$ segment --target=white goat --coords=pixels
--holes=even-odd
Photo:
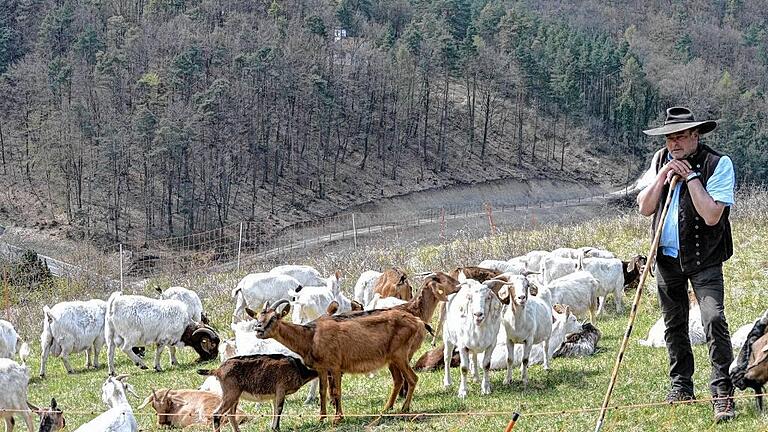
[[[108,365],[111,376],[115,373],[114,362],[115,348],[119,346],[135,364],[143,369],[147,368],[143,360],[132,352],[132,347],[156,344],[154,369],[161,372],[160,357],[164,346],[169,346],[172,366],[178,364],[175,354],[175,347],[192,346],[205,361],[214,358],[217,352],[219,338],[213,330],[199,323],[195,323],[189,319],[186,305],[178,300],[170,300],[154,299],[142,296],[123,295],[119,292],[115,292],[109,297],[105,318],[105,335],[108,351]]]
[[[138,424],[131,407],[127,399],[127,393],[130,393],[138,398],[131,385],[125,382],[126,375],[121,375],[117,377],[108,377],[102,387],[102,400],[109,408],[109,409],[90,421],[79,427],[75,432],[138,432]]]
[[[189,316],[192,321],[207,323],[208,320],[203,313],[203,308],[201,300],[197,293],[184,287],[176,286],[165,289],[165,291],[160,290],[160,288],[156,288],[162,299],[173,299],[178,300],[185,304]]]
[[[570,308],[566,306],[562,314],[553,309],[553,316],[552,333],[549,339],[547,357],[551,359],[553,354],[568,334],[581,330],[582,326],[574,314],[570,312]],[[502,324],[498,334],[495,348],[492,355],[491,366],[491,370],[499,370],[507,368],[507,360],[508,356],[507,347],[507,337],[505,328]],[[529,365],[536,364],[542,364],[544,360],[544,355],[543,344],[537,344],[532,347],[529,356]],[[517,367],[521,364],[523,356],[523,346],[518,343],[515,347],[515,353],[513,367]],[[482,360],[479,355],[480,362]]]
[[[29,432],[33,432],[32,410],[38,409],[28,403],[28,395],[29,370],[24,364],[25,358],[22,358],[22,365],[10,359],[6,358],[0,358],[0,399],[0,419],[4,419],[7,432],[13,431],[14,423],[13,416],[21,416],[24,420]]]
[[[698,345],[706,343],[706,336],[703,328],[700,309],[698,305],[693,305],[690,309],[688,322],[690,345]],[[660,317],[655,323],[649,331],[646,339],[637,341],[640,345],[657,348],[667,347],[664,336],[666,328],[663,317]]]
[[[527,370],[532,346],[540,343],[544,344],[544,352],[549,352],[549,339],[552,333],[552,306],[539,297],[529,295],[529,281],[523,276],[510,277],[509,283],[503,285],[499,292],[499,297],[501,301],[508,304],[502,318],[502,323],[505,328],[507,339],[507,372],[504,383],[509,385],[512,381],[512,372],[515,359],[515,344],[523,344],[523,356],[521,365],[521,374],[524,387],[527,386],[528,380]],[[545,356],[543,360],[544,370],[549,368],[549,356]]]
[[[268,273],[252,273],[243,278],[232,292],[232,296],[236,301],[236,306],[232,318],[232,324],[245,319],[245,308],[259,309],[266,301],[275,302],[283,298],[288,297],[290,292],[298,290],[302,285],[298,280],[288,275]],[[326,280],[322,280],[321,285],[325,285]]]
[[[373,290],[383,273],[371,270],[367,270],[361,274],[356,283],[354,289],[354,299],[364,305],[367,305],[371,300],[374,294]]]
[[[595,312],[598,306],[598,287],[599,283],[591,273],[586,271],[579,271],[556,279],[546,286],[551,304],[560,304],[569,305],[572,312],[578,316],[583,316],[588,312],[591,322],[595,323]]]
[[[381,297],[381,294],[376,293],[368,304],[365,305],[364,310],[369,311],[367,310],[385,309],[400,305],[408,302],[396,297]]]
[[[86,367],[99,368],[99,354],[105,342],[104,335],[104,321],[107,303],[99,298],[87,301],[60,302],[51,308],[44,306],[43,329],[40,338],[42,351],[41,355],[40,376],[44,377],[46,373],[46,366],[49,355],[61,358],[68,373],[75,373],[69,362],[69,355],[75,353],[86,352]]]
[[[291,298],[292,322],[298,324],[305,324],[316,319],[325,313],[331,302],[335,301],[339,304],[338,312],[346,312],[352,310],[352,301],[341,292],[339,286],[340,281],[339,279],[340,273],[339,272],[327,279],[325,286],[304,286],[297,290],[288,293]]]
[[[450,365],[452,354],[455,346],[459,351],[461,365],[461,377],[458,395],[462,399],[467,396],[467,388],[466,384],[470,361],[469,354],[484,353],[483,372],[483,380],[481,386],[481,394],[490,394],[491,390],[489,374],[491,356],[499,330],[502,306],[497,296],[491,288],[492,282],[480,283],[474,280],[465,278],[462,271],[458,278],[462,288],[448,300],[445,326],[443,331],[444,351],[444,364]],[[452,385],[450,371],[450,367],[446,367],[444,377],[444,387],[448,388]]]
[[[301,265],[283,265],[272,268],[269,273],[273,274],[279,274],[289,276],[295,278],[302,286],[321,286],[325,285],[327,279],[323,278],[320,272],[311,266]],[[261,304],[258,305],[260,308]]]
[[[590,258],[582,260],[582,269],[591,273],[599,283],[597,290],[597,294],[600,299],[597,314],[601,314],[608,294],[613,293],[615,297],[616,310],[619,314],[623,311],[622,300],[624,293],[624,266],[621,260],[614,258]]]
[[[541,261],[551,252],[544,250],[537,250],[526,253],[526,267],[529,272],[541,272]]]
[[[574,259],[555,256],[551,254],[541,260],[542,281],[544,284],[548,284],[556,279],[577,271],[580,269],[580,262]]]
[[[483,268],[490,269],[504,273],[521,274],[526,270],[526,264],[522,261],[517,258],[513,258],[513,259],[509,261],[491,260],[484,260],[476,266]]]
[[[19,336],[14,327],[10,322],[4,320],[0,320],[0,358],[7,358],[12,359],[18,350],[21,354],[22,349],[28,353],[29,347],[25,342],[19,345]]]
[[[740,350],[744,345],[748,337],[749,333],[752,329],[757,321],[741,326],[731,335],[731,342],[732,348],[736,351]]]
[[[577,249],[581,252],[581,255],[585,258],[616,258],[615,254],[607,250],[601,249],[594,247],[581,247]]]

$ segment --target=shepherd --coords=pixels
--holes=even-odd
[[[731,159],[700,142],[701,137],[715,129],[718,123],[714,120],[696,121],[691,110],[685,107],[671,107],[666,110],[666,119],[662,127],[642,131],[649,136],[665,136],[666,146],[655,153],[649,171],[653,180],[637,197],[640,214],[653,217],[653,232],[659,223],[671,180],[675,175],[680,177],[671,195],[669,210],[663,223],[659,245],[656,255],[658,295],[666,328],[665,338],[669,359],[670,390],[666,399],[670,403],[695,400],[693,380],[694,359],[688,334],[689,299],[687,293],[689,280],[701,310],[702,323],[706,334],[712,371],[710,384],[715,422],[731,420],[735,415],[733,388],[728,369],[732,359],[730,335],[724,309],[724,286],[722,264],[732,256],[733,248],[729,215],[730,208],[734,203],[735,174]]]

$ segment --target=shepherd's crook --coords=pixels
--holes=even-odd
[[[641,297],[643,287],[655,259],[658,246],[663,226],[668,210],[671,198],[679,178],[678,176],[674,176],[670,182],[669,189],[661,216],[659,220],[648,256],[647,262],[637,287],[629,317],[627,327],[615,362],[610,381],[600,412],[599,418],[596,425],[595,432],[599,432],[603,424],[608,406],[618,375],[619,368],[628,344]]]

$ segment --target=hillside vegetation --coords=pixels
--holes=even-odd
[[[468,398],[462,401],[456,397],[456,388],[442,390],[442,372],[420,373],[412,410],[439,415],[413,419],[385,418],[376,422],[382,430],[502,430],[513,409],[524,414],[515,431],[567,431],[592,429],[598,412],[586,411],[600,406],[627,317],[614,313],[609,301],[608,314],[596,323],[603,333],[599,353],[587,359],[553,359],[550,372],[537,365],[530,368],[530,388],[524,392],[519,382],[508,388],[502,385],[505,371],[491,372],[492,395],[480,397],[478,384],[470,385]],[[561,246],[593,245],[607,248],[624,257],[646,252],[648,245],[648,220],[632,213],[568,226],[543,225],[537,230],[504,232],[491,237],[473,238],[459,233],[451,243],[442,246],[377,248],[308,257],[305,263],[316,265],[325,273],[341,268],[346,276],[343,288],[349,294],[357,275],[363,270],[396,264],[405,267],[409,272],[444,269],[489,258],[507,258],[535,249],[551,249]],[[724,265],[726,288],[726,311],[732,330],[751,321],[766,309],[767,263],[762,239],[768,234],[768,192],[753,189],[738,196],[733,218],[735,256]],[[660,314],[655,295],[645,292],[632,339],[622,367],[612,401],[617,406],[663,402],[667,389],[666,350],[642,347],[637,344]],[[47,379],[32,379],[30,401],[41,405],[54,395],[67,412],[67,423],[76,427],[103,410],[99,395],[106,368],[67,376],[59,359],[50,360]],[[673,407],[663,405],[610,410],[603,431],[647,431],[714,430],[709,402]],[[62,284],[45,291],[15,292],[4,316],[16,324],[24,338],[31,342],[35,356],[40,352],[36,339],[41,329],[40,320],[42,305],[64,300],[107,297],[109,293],[99,288]],[[388,373],[380,370],[373,379],[365,375],[344,376],[344,401],[347,418],[336,431],[357,431],[375,419],[361,415],[378,413],[392,383]],[[228,293],[243,274],[224,274],[192,277],[180,274],[151,283],[191,286],[203,295],[204,306],[216,326],[226,334],[233,305]],[[195,373],[194,353],[186,348],[180,356],[181,366],[158,373],[138,370],[119,352],[118,371],[132,373],[130,379],[142,397],[155,387],[197,387],[203,379]],[[317,422],[317,408],[303,406],[304,390],[289,398],[283,423],[285,430],[330,430]],[[734,430],[763,430],[764,423],[751,398],[737,400],[737,417],[727,428]],[[699,398],[707,398],[709,371],[706,346],[696,346],[694,351],[696,360],[695,390]],[[263,430],[268,419],[258,417],[243,427],[245,431]],[[245,412],[269,415],[270,408],[244,403]],[[142,426],[149,429],[154,421],[150,411],[139,413]],[[125,291],[154,295],[150,286],[130,287]],[[82,355],[73,361],[78,369],[85,362]],[[39,360],[32,358],[32,371],[36,370]],[[429,348],[426,342],[417,355]],[[169,363],[164,355],[163,367]]]

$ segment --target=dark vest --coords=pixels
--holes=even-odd
[[[718,223],[713,226],[708,226],[696,210],[686,184],[682,183],[679,199],[678,227],[680,247],[678,256],[683,272],[695,272],[701,269],[724,262],[732,256],[733,250],[729,213],[730,208],[726,206]],[[698,151],[687,159],[691,163],[694,170],[701,172],[700,182],[706,187],[708,179],[712,176],[719,162],[721,155],[705,145],[699,145]],[[666,185],[660,197],[660,201],[654,218],[652,227],[655,232],[665,201],[670,186]],[[656,169],[657,173],[667,161],[668,152],[665,147],[656,161]]]

